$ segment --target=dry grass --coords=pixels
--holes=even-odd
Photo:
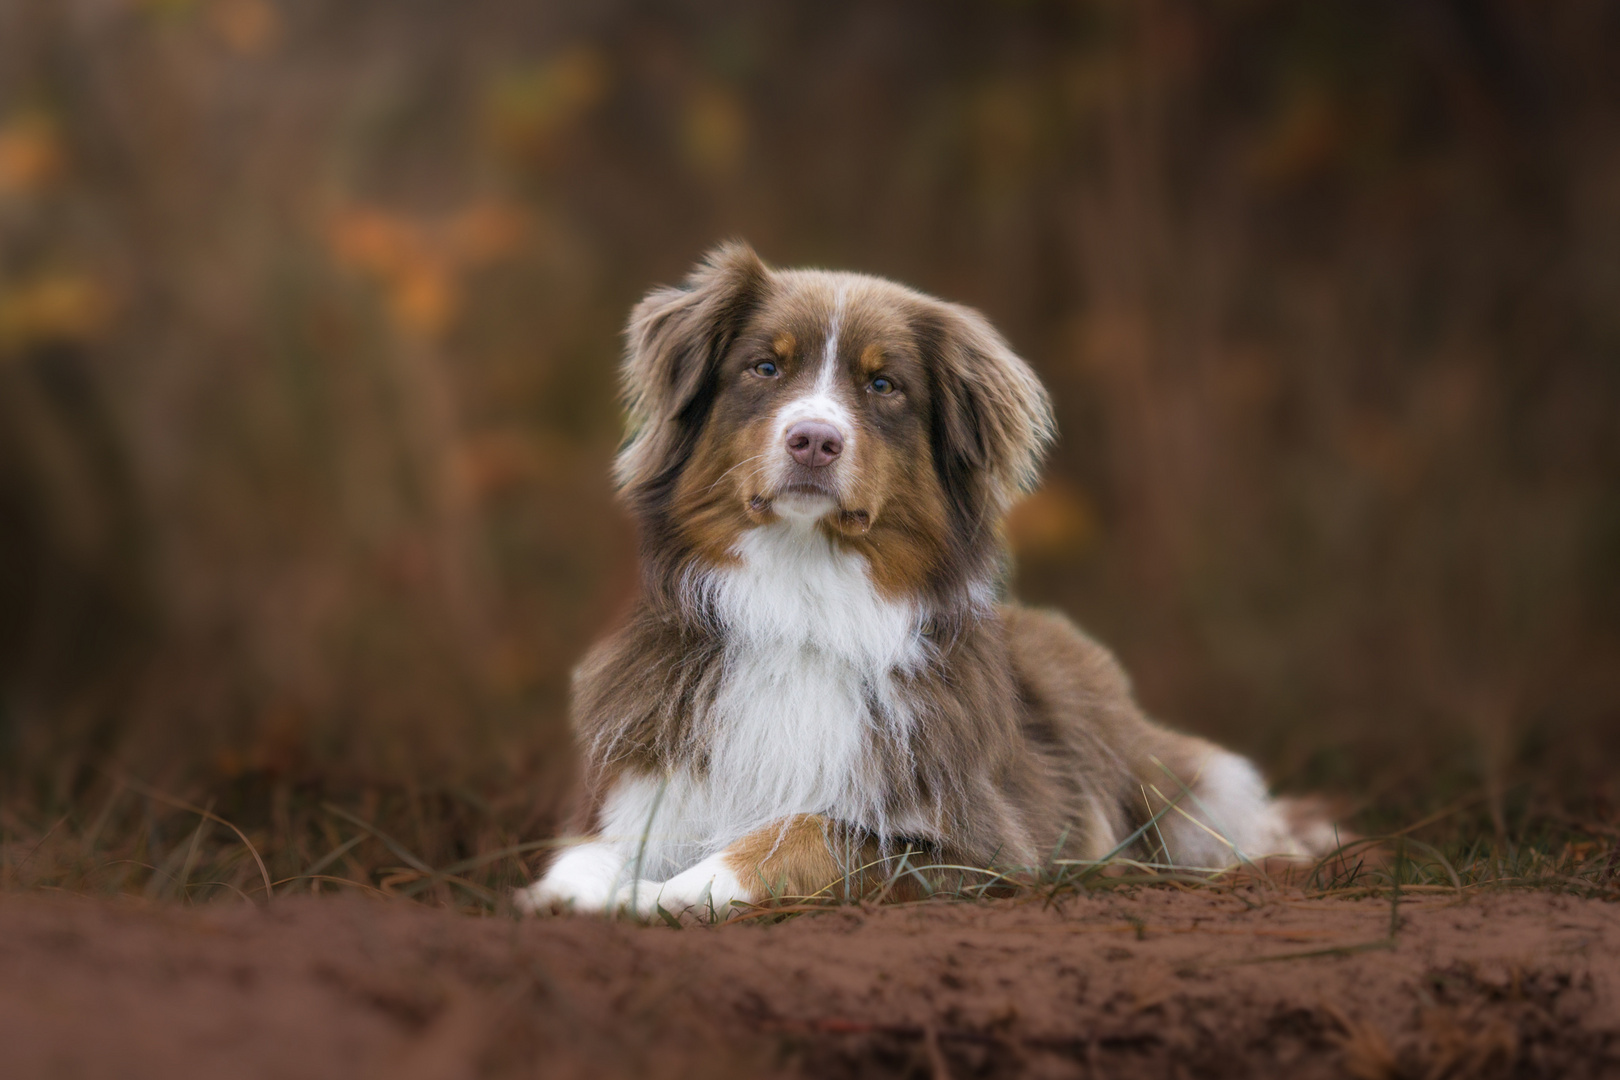
[[[14,808],[0,808],[0,889],[59,890],[92,895],[131,894],[159,902],[190,904],[236,899],[258,904],[274,896],[335,894],[351,890],[472,912],[512,914],[511,892],[533,880],[533,866],[549,850],[570,840],[538,838],[471,794],[374,794],[359,806],[343,807],[312,793],[281,788],[270,793],[270,818],[243,826],[206,806],[158,790],[127,776],[106,778],[101,798],[48,819],[31,820]],[[881,882],[868,893],[852,895],[835,883],[815,896],[780,895],[731,916],[769,922],[842,905],[882,902],[897,880],[932,870],[952,870],[958,884],[917,903],[1013,897],[1048,905],[1072,894],[1142,886],[1216,890],[1244,896],[1257,888],[1313,899],[1385,897],[1397,908],[1402,897],[1518,889],[1548,890],[1591,898],[1620,899],[1620,827],[1537,812],[1526,803],[1514,815],[1519,828],[1504,842],[1489,837],[1489,818],[1456,807],[1384,836],[1360,835],[1314,863],[1245,862],[1230,872],[1199,871],[1167,865],[1148,853],[1153,822],[1146,823],[1103,860],[1058,860],[1041,867],[997,871],[935,866],[924,854],[906,852],[875,868]],[[664,921],[679,925],[674,913],[659,912]]]

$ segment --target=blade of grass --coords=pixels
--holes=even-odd
[[[205,816],[200,820],[192,835],[188,851],[179,876],[178,889],[183,900],[189,900],[186,888],[190,873],[194,865],[200,840],[205,828],[210,824]],[[211,813],[214,803],[212,798],[205,809]]]
[[[123,779],[115,777],[113,790],[109,794],[91,827],[81,840],[81,851],[87,855],[93,850],[100,834],[110,817],[115,804],[126,788]]]
[[[233,823],[215,814],[210,810],[202,809],[182,800],[177,799],[129,777],[123,777],[123,783],[138,793],[150,799],[187,812],[198,814],[208,819],[224,825],[235,833],[252,856],[257,865],[265,888],[267,900],[274,898],[272,880],[264,861],[257,849],[243,832]]]
[[[630,896],[630,907],[632,911],[637,909],[639,901],[639,892],[645,855],[655,817],[669,785],[669,779],[667,775],[661,782],[648,813],[639,841],[634,866]]]
[[[368,883],[326,874],[305,873],[281,879],[276,882],[277,886],[305,881],[323,882],[354,887],[379,896],[391,896],[387,893]],[[202,884],[222,884],[220,883],[198,883]]]
[[[1159,825],[1155,821],[1154,830],[1158,838],[1159,848],[1163,851],[1166,862],[1172,861],[1173,857]],[[1144,786],[1139,784],[1145,807],[1151,816],[1153,811]]]
[[[438,872],[446,874],[455,874],[478,868],[505,858],[547,848],[564,846],[578,842],[573,838],[553,838],[512,845],[465,859],[441,868]]]
[[[310,867],[305,872],[300,878],[307,878],[317,875],[328,866],[340,859],[360,843],[367,839],[367,835],[363,833],[344,842]],[[290,878],[284,880],[300,880],[297,878]]]
[[[1168,803],[1150,818],[1098,860],[1088,860],[1097,867],[1094,871],[1080,875],[1075,883],[1083,886],[1114,858],[1127,849],[1145,834],[1150,827],[1156,827],[1160,818],[1171,809],[1172,803]]]
[[[387,847],[392,853],[413,869],[427,875],[433,875],[434,871],[429,865],[412,853],[398,841],[364,819],[332,803],[323,801],[321,805],[323,809],[330,813],[340,817],[361,828]]]
[[[22,870],[55,831],[68,820],[71,814],[63,815],[44,832],[14,869],[18,871]]]

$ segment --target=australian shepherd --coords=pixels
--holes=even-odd
[[[1060,614],[1022,607],[1003,596],[1008,563],[1002,525],[1010,504],[1034,484],[1055,423],[1040,381],[981,314],[873,276],[767,267],[749,246],[733,242],[711,252],[680,287],[655,289],[632,312],[622,376],[630,433],[615,463],[617,483],[641,533],[642,589],[625,623],[587,655],[574,676],[572,716],[583,766],[575,837],[517,901],[526,910],[689,912],[712,918],[773,897],[903,897],[1010,882],[1121,856],[1213,870],[1268,856],[1303,856],[1323,847],[1322,829],[1273,798],[1249,760],[1146,718],[1114,656]]]

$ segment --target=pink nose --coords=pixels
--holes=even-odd
[[[844,442],[838,431],[828,423],[810,420],[794,423],[786,433],[786,446],[789,452],[800,464],[812,468],[822,468],[836,460],[843,450]]]

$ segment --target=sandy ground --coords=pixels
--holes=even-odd
[[[1392,946],[1388,902],[1310,900],[1284,894],[1145,889],[1070,899],[1057,909],[1012,902],[837,911],[778,923],[670,929],[571,917],[530,921],[468,917],[404,902],[310,898],[190,909],[42,894],[0,896],[0,1075],[7,1077],[147,1077],[808,1076],[818,1077],[1119,1076],[1457,1077],[1620,1076],[1620,905],[1535,893],[1407,900]]]

